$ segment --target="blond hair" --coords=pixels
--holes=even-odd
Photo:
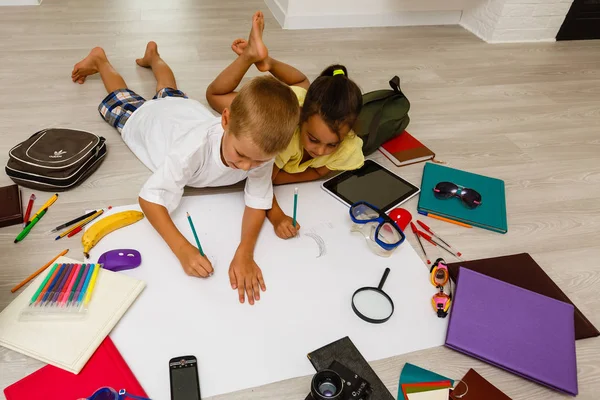
[[[242,88],[231,104],[230,109],[230,125],[229,130],[235,137],[246,136],[266,154],[273,155],[282,152],[288,145],[299,122],[300,109],[297,97],[289,87],[272,77],[263,76],[254,78],[246,84]]]

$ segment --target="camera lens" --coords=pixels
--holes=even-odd
[[[320,400],[335,399],[342,393],[343,385],[343,380],[337,373],[331,370],[324,370],[319,372],[313,377],[311,387],[311,394],[315,400]]]
[[[337,389],[333,383],[328,381],[320,384],[318,388],[319,393],[325,397],[331,398],[336,393]]]

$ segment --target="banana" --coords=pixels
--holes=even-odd
[[[106,217],[95,223],[88,229],[87,229],[82,237],[83,250],[86,258],[89,258],[89,251],[106,235],[114,231],[139,221],[144,218],[144,213],[137,211],[124,211]]]

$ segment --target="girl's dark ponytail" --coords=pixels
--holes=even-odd
[[[343,76],[348,77],[348,72],[345,66],[337,64],[335,64],[328,67],[324,70],[321,72],[320,76],[339,76],[339,75]],[[338,70],[341,70],[344,74],[334,73]]]
[[[309,87],[301,112],[300,123],[304,123],[313,115],[317,114],[322,118],[332,131],[339,135],[339,132],[342,126],[353,127],[362,107],[362,96],[360,88],[353,81],[348,78],[348,73],[346,67],[342,65],[336,64],[325,68],[317,79]]]

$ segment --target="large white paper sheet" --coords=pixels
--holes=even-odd
[[[229,265],[239,242],[241,223],[244,206],[242,193],[185,197],[171,218],[191,243],[195,243],[185,215],[186,211],[192,215],[202,246],[209,257],[215,261],[215,274],[209,279],[192,278],[185,275],[177,259],[146,219],[108,235],[92,251],[91,260],[95,261],[104,251],[120,248],[132,248],[141,251],[143,262],[139,268],[123,272],[146,282],[148,286],[110,335],[150,398],[169,399],[169,379],[167,363],[173,357],[190,354],[198,357],[201,390],[203,398],[315,373],[305,354],[344,336],[349,336],[367,360],[371,361],[436,346],[443,345],[447,322],[437,317],[431,307],[431,297],[435,290],[428,281],[428,270],[408,242],[401,245],[389,259],[372,254],[360,233],[350,233],[351,223],[347,207],[328,195],[315,183],[299,185],[298,220],[302,227],[302,236],[284,241],[276,237],[269,222],[265,222],[255,253],[255,260],[262,269],[267,288],[256,305],[239,304],[237,293],[231,289],[228,276]],[[389,321],[380,325],[369,324],[358,318],[351,309],[351,296],[358,287],[377,285],[386,267],[392,268],[384,288],[395,302],[395,313]],[[291,215],[293,203],[293,186],[277,187],[276,193],[284,211]],[[108,214],[128,209],[139,209],[137,205],[113,208]]]

